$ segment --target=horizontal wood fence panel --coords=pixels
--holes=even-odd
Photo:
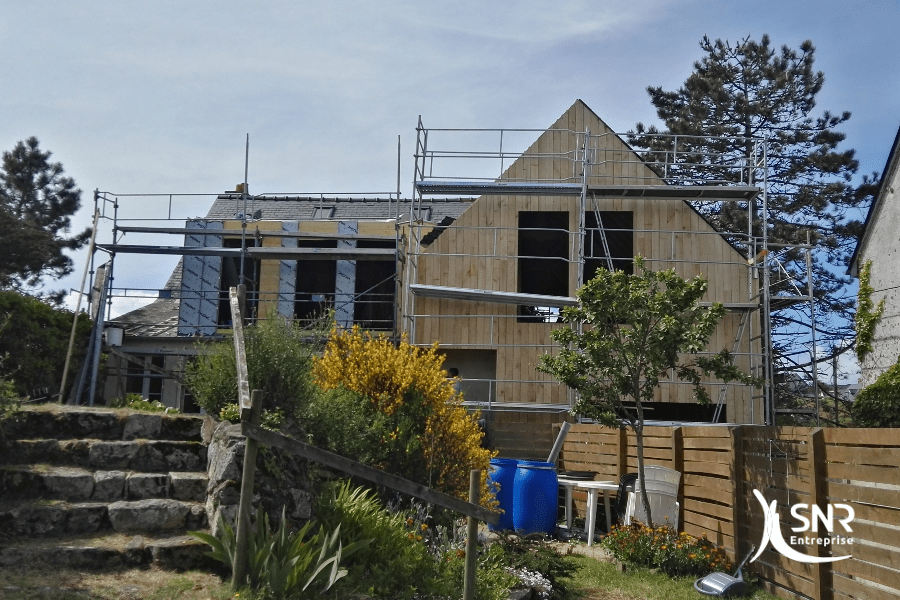
[[[834,563],[833,568],[835,575],[835,580],[838,580],[838,574],[845,576],[852,576],[855,578],[861,578],[874,583],[895,589],[894,593],[900,595],[900,572],[874,564],[853,559],[849,559]]]
[[[871,563],[900,571],[900,552],[896,549],[892,549],[869,545],[860,542],[854,537],[854,544],[850,545],[837,545],[832,548],[834,556],[852,555],[852,559],[845,562],[847,563],[859,561]],[[844,570],[836,564],[835,571],[842,571]],[[840,565],[846,564],[841,561]],[[900,575],[897,580],[900,581]]]
[[[833,482],[828,482],[828,498],[830,503],[843,502],[861,502],[900,509],[900,490],[896,489],[887,489]]]
[[[835,577],[834,589],[840,593],[850,595],[856,598],[868,600],[897,600],[900,596],[897,592],[880,589],[861,581],[847,579],[840,577]]]
[[[685,432],[683,440],[684,449],[699,449],[703,450],[708,449],[715,449],[730,450],[731,446],[731,440],[728,438],[708,438],[688,437]]]
[[[812,581],[790,572],[775,568],[768,565],[762,564],[758,562],[753,564],[753,570],[757,572],[763,579],[788,588],[806,596],[814,597],[815,587]]]
[[[731,466],[728,464],[701,462],[697,462],[685,460],[684,463],[684,471],[692,473],[703,473],[711,475],[716,475],[727,478],[731,476]]]
[[[854,428],[850,429],[838,428],[828,428],[823,431],[826,444],[836,444],[859,445],[868,447],[881,446],[885,446],[900,447],[900,439],[897,438],[896,429],[864,428]]]
[[[731,495],[733,491],[732,483],[730,479],[722,478],[716,478],[700,475],[685,473],[682,478],[682,484],[685,490],[685,495],[689,495],[697,497],[708,497],[711,493],[713,499]],[[688,494],[690,488],[692,493]]]
[[[727,531],[720,527],[713,529],[706,528],[696,524],[689,520],[685,520],[684,525],[679,527],[688,534],[698,538],[705,536],[710,541],[724,549],[725,553],[733,561],[735,557],[733,536]]]
[[[848,503],[853,509],[855,514],[853,519],[872,521],[878,523],[890,524],[895,526],[900,524],[900,509],[878,506],[855,502]],[[900,538],[900,531],[894,529],[891,531],[896,531],[895,538],[890,541],[893,543]],[[835,509],[835,514],[843,516],[846,512]],[[886,543],[879,540],[873,540],[882,543]]]
[[[896,466],[890,467],[880,467],[861,465],[851,465],[840,463],[827,463],[824,465],[826,477],[833,479],[846,479],[854,481],[860,481],[876,483],[882,483],[890,485],[900,485],[900,470]]]
[[[900,460],[900,449],[887,447],[866,448],[862,447],[825,445],[825,458],[828,462],[847,463],[857,465],[888,466],[897,467]]]
[[[731,452],[715,451],[714,450],[684,449],[684,461],[713,463],[726,464],[730,464]]]
[[[690,523],[694,525],[710,531],[717,531],[722,530],[730,535],[731,529],[730,520],[718,519],[710,516],[685,509],[684,512],[684,519],[686,523]]]
[[[714,517],[726,522],[731,522],[732,508],[731,504],[721,504],[693,499],[686,497],[684,503],[683,510]]]

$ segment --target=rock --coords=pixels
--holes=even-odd
[[[162,415],[161,426],[162,424],[161,439],[189,441],[201,441],[201,430],[204,419],[196,416],[180,415]]]
[[[95,483],[93,474],[75,469],[56,468],[47,473],[42,474],[45,489],[48,495],[53,498],[75,501],[91,499]]]
[[[311,518],[313,513],[312,506],[313,498],[311,493],[307,491],[293,488],[288,490],[293,500],[293,506],[291,512],[287,515],[293,519],[298,519],[307,520]]]
[[[207,500],[206,508],[207,515],[211,515],[208,520],[209,528],[212,535],[217,536],[222,522],[226,522],[234,529],[239,506],[233,505],[213,507],[211,500]]]
[[[152,558],[151,549],[146,546],[146,542],[143,537],[138,535],[133,537],[127,544],[123,553],[124,561],[131,566],[146,566],[151,562]]]
[[[108,511],[111,524],[116,531],[170,531],[184,528],[192,506],[188,503],[167,499],[148,499],[137,501],[120,501],[109,505]]]
[[[179,571],[207,568],[217,565],[217,561],[205,556],[208,546],[196,539],[187,537],[182,537],[160,541],[154,544],[150,548],[154,567]]]
[[[126,475],[123,471],[96,471],[94,474],[94,488],[92,498],[95,501],[108,502],[120,500],[124,497],[124,490]]]
[[[93,533],[103,528],[107,521],[107,505],[102,503],[79,503],[68,506],[67,512],[66,531],[69,533]]]
[[[141,500],[151,498],[168,498],[169,477],[168,473],[136,473],[129,474],[125,482],[125,498],[128,500]]]
[[[169,476],[170,483],[169,494],[171,498],[179,500],[202,502],[206,501],[206,494],[208,478],[205,474],[201,473],[185,472],[187,473],[171,472]]]
[[[91,444],[89,451],[89,461],[90,465],[96,468],[111,468],[115,469],[122,468],[126,469],[132,466],[140,450],[141,444],[133,441],[99,441]]]
[[[156,414],[132,414],[126,417],[123,429],[122,440],[146,439],[155,439],[160,435],[162,427],[162,415]]]

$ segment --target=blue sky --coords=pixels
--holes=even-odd
[[[546,127],[580,97],[618,132],[655,118],[645,87],[677,88],[690,73],[703,35],[732,40],[769,34],[775,46],[814,41],[817,67],[827,78],[816,110],[851,111],[846,145],[856,149],[863,173],[882,169],[900,123],[899,0],[755,2],[668,0],[591,2],[581,0],[498,2],[459,0],[451,2],[350,1],[308,2],[164,1],[36,0],[5,5],[0,21],[0,150],[34,134],[84,190],[84,206],[75,221],[79,228],[88,224],[93,189],[120,193],[207,193],[180,207],[187,214],[204,215],[213,195],[243,180],[245,136],[250,135],[249,178],[251,192],[360,192],[393,190],[396,186],[397,136],[402,136],[401,192],[411,194],[412,151],[418,115],[431,127]],[[144,264],[139,273],[119,274],[117,284],[144,287],[162,286],[175,261],[169,257]],[[85,258],[76,254],[76,274],[60,282],[66,288],[78,287]]]

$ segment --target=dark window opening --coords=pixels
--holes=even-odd
[[[162,397],[162,381],[165,376],[145,368],[143,364],[129,361],[127,365],[127,370],[125,386],[125,394],[138,394],[143,398],[152,401],[161,401]],[[139,358],[149,361],[153,366],[163,369],[165,356],[140,356]]]
[[[374,330],[393,330],[396,263],[392,260],[385,261],[357,261],[356,270],[354,312],[354,323],[365,329]],[[395,242],[387,240],[359,240],[357,244],[358,248],[395,248]]]
[[[634,240],[633,223],[633,212],[627,211],[599,211],[600,216],[614,270],[620,270],[633,275]],[[588,281],[593,278],[599,269],[608,270],[608,263],[597,221],[596,212],[588,211],[585,215],[586,236],[585,241],[585,253],[584,282]]]
[[[569,296],[569,211],[521,211],[519,215],[518,248],[518,292],[523,293],[556,296]],[[559,307],[520,306],[518,322],[549,322],[556,321],[554,314],[558,315]]]
[[[246,284],[246,306],[247,316],[255,316],[258,296],[258,285],[259,261],[248,256],[244,258],[244,278],[242,283],[240,276],[241,270],[241,257],[223,257],[219,290],[219,301],[217,323],[221,326],[230,327],[232,323],[229,293],[231,287],[235,287],[241,283]],[[229,248],[242,248],[241,238],[224,238],[222,247]],[[246,247],[256,247],[256,240],[252,237],[246,237]]]
[[[328,310],[334,306],[336,283],[336,261],[325,259],[297,260],[297,277],[295,287],[295,295],[294,314],[296,319],[300,320],[302,325],[306,325],[319,318]],[[304,248],[337,248],[337,241],[319,240],[298,240],[297,247]]]

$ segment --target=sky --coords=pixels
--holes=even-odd
[[[856,148],[861,174],[882,170],[900,123],[900,35],[900,0],[856,2],[820,0],[738,2],[718,0],[576,0],[500,2],[302,1],[35,0],[6,4],[0,18],[0,150],[11,150],[16,142],[35,135],[83,191],[82,208],[73,220],[73,231],[90,224],[94,189],[115,194],[174,194],[174,215],[204,216],[215,195],[244,180],[246,141],[249,134],[248,179],[251,193],[364,193],[394,191],[397,185],[397,143],[400,136],[401,194],[410,197],[416,124],[420,115],[426,127],[541,128],[549,126],[577,99],[582,99],[616,131],[626,131],[639,122],[657,122],[645,87],[651,85],[674,91],[690,75],[703,35],[735,41],[769,34],[774,45],[796,47],[809,38],[816,46],[816,66],[827,78],[815,111],[852,112],[844,148]],[[117,269],[116,286],[159,289],[177,261],[173,257],[143,258],[139,268]],[[165,213],[169,197],[120,197],[120,216]],[[84,251],[73,254],[75,271],[51,288],[78,289],[87,258]],[[111,227],[107,221],[98,228],[99,240],[109,242]],[[116,313],[138,306],[136,300],[119,302]]]

